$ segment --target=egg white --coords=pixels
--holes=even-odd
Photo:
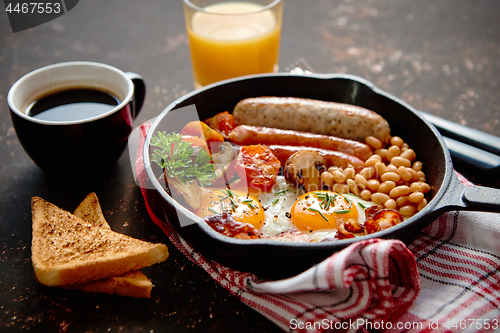
[[[292,229],[296,229],[288,216],[291,207],[297,198],[306,192],[288,184],[283,176],[278,176],[271,191],[267,193],[261,193],[258,198],[258,199],[265,211],[265,221],[263,227],[261,227],[260,232],[264,235],[274,237],[285,231]]]

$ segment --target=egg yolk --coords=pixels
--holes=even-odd
[[[252,224],[255,228],[260,229],[263,224],[265,219],[264,210],[260,204],[259,201],[243,192],[224,189],[203,189],[203,193],[201,205],[196,214],[203,218],[207,216],[220,213],[224,211],[229,212],[236,221],[239,222]]]
[[[305,231],[312,231],[324,229],[336,229],[338,224],[342,223],[351,219],[358,220],[358,212],[356,206],[348,197],[338,193],[329,191],[317,191],[315,192],[309,192],[299,197],[294,203],[291,208],[291,219],[294,225],[299,229]]]

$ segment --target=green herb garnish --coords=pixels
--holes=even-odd
[[[215,214],[218,214],[219,212],[211,207],[208,207],[208,210]]]
[[[335,214],[345,214],[350,212],[350,210],[337,210],[339,211],[334,211]]]
[[[227,199],[228,198],[230,197],[228,196],[224,196],[226,197],[222,197],[219,201],[223,201]]]
[[[237,205],[232,198],[229,198],[232,208],[233,212],[235,212],[237,207]]]
[[[240,196],[231,190],[229,189],[225,190],[227,191],[221,190],[220,191],[231,198],[234,198],[235,196],[239,197]]]
[[[313,192],[319,200],[322,200],[320,204],[320,208],[321,206],[324,210],[328,210],[329,209],[331,205],[335,205],[335,201],[336,197],[340,194],[331,195],[327,192]]]
[[[177,179],[185,184],[197,180],[200,186],[204,187],[211,184],[216,177],[216,175],[212,164],[210,155],[203,149],[200,150],[193,162],[192,158],[194,150],[191,143],[182,140],[182,135],[175,133],[157,132],[159,133],[151,138],[151,145],[160,148],[154,150],[150,160],[155,162],[163,169],[167,176]]]
[[[306,208],[310,211],[313,211],[319,213],[323,219],[324,218],[328,223],[328,220],[322,212],[317,209],[311,208]]]
[[[275,196],[277,196],[285,193],[289,190],[287,189],[283,189],[285,190],[281,190],[274,193]]]

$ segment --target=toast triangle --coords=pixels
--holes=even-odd
[[[73,289],[87,292],[96,293],[116,294],[127,297],[146,298],[150,298],[153,285],[151,281],[140,271],[132,271],[119,276],[102,279],[80,284],[76,284],[64,286],[67,289]],[[94,192],[88,194],[75,210],[73,214],[90,223],[105,229],[111,229],[105,218],[97,196]]]
[[[63,210],[39,197],[32,197],[33,230],[32,245],[32,259],[35,275],[39,282],[48,286],[69,285],[121,275],[166,260],[168,256],[168,248],[163,244],[155,244],[136,239],[116,232],[95,226],[72,214]]]
[[[122,296],[140,298],[150,298],[153,285],[151,281],[140,271],[132,271],[120,276],[116,276],[98,280],[91,281],[84,283],[74,284],[70,285],[58,286],[66,289],[70,289],[93,293],[103,293],[111,295],[116,294]]]
[[[73,214],[74,215],[81,218],[86,221],[95,225],[102,228],[111,230],[111,229],[105,218],[97,196],[94,192],[90,192],[74,211]]]

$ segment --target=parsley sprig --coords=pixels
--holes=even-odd
[[[159,165],[169,177],[178,179],[185,184],[197,180],[200,186],[204,187],[210,185],[216,176],[211,160],[210,155],[204,149],[200,149],[193,162],[192,158],[194,150],[190,142],[182,141],[182,135],[173,132],[168,134],[165,132],[157,132],[159,133],[151,138],[151,145],[160,148],[154,150],[151,159]]]

